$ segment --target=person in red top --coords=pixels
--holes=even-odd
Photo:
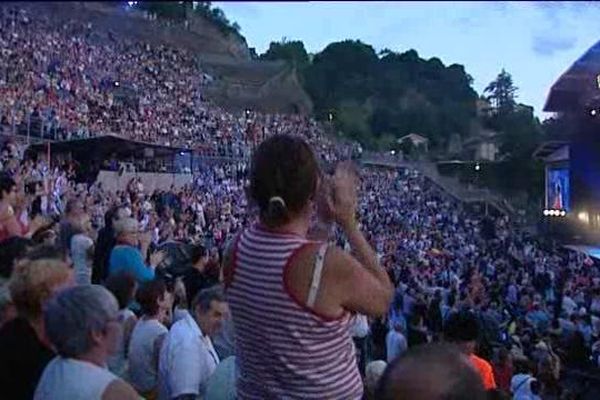
[[[475,353],[477,343],[477,339],[479,335],[479,324],[474,314],[467,311],[462,311],[454,314],[450,315],[444,327],[444,337],[446,341],[453,343],[464,353],[468,356],[473,366],[479,374],[486,390],[496,389],[496,384],[491,364],[483,358],[478,357]]]

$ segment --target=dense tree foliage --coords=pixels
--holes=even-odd
[[[516,103],[518,90],[514,85],[511,75],[503,69],[495,80],[489,84],[485,90],[493,106],[493,112],[482,121],[484,126],[500,133],[500,149],[505,161],[489,171],[484,182],[493,187],[498,187],[506,192],[511,193],[522,191],[527,193],[532,201],[539,198],[543,191],[543,164],[532,159],[532,154],[536,148],[548,136],[547,131],[534,114],[533,107]],[[505,179],[508,175],[512,179]]]
[[[288,41],[285,37],[279,42],[271,42],[268,50],[260,56],[260,60],[285,60],[302,72],[308,67],[310,60],[307,52],[302,41]]]
[[[389,142],[390,137],[399,137],[412,132],[419,133],[430,138],[434,146],[444,146],[450,134],[455,133],[465,136],[469,135],[470,121],[475,118],[477,93],[471,87],[472,80],[461,65],[451,65],[447,67],[437,58],[422,60],[414,49],[400,54],[387,49],[377,54],[373,47],[360,41],[347,40],[340,42],[332,43],[315,55],[307,67],[303,68],[303,82],[314,103],[316,115],[324,120],[332,115],[337,128],[346,135],[370,146]],[[300,41],[273,43],[263,58],[278,58],[288,60],[304,66],[306,61],[304,47]]]

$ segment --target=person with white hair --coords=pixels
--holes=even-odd
[[[117,301],[106,288],[96,285],[82,285],[66,289],[50,300],[44,312],[44,319],[47,336],[59,355],[46,366],[35,392],[34,400],[68,399],[73,400],[138,400],[139,396],[131,386],[106,369],[108,357],[116,351],[121,333],[121,327],[117,321],[118,311]]]
[[[366,365],[365,379],[365,387],[368,400],[369,399],[373,399],[378,385],[388,364],[382,360],[372,361]]]
[[[115,222],[114,227],[117,245],[112,250],[109,261],[109,276],[120,273],[127,273],[132,275],[138,283],[148,282],[154,279],[156,267],[165,259],[165,252],[156,252],[151,255],[149,266],[144,262],[145,258],[145,251],[141,251],[137,248],[140,244],[139,231],[139,223],[133,218],[125,218]]]

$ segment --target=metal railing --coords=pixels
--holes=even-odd
[[[56,119],[51,111],[33,112],[25,107],[16,106],[10,107],[0,107],[0,128],[3,135],[11,135],[26,140],[28,144],[37,143],[41,141],[65,141],[103,136],[109,134],[102,132],[92,132],[87,125],[83,124],[70,129],[63,126]],[[194,153],[204,158],[209,159],[237,161],[250,159],[253,144],[242,142],[235,142],[234,143],[222,142],[206,146],[205,149],[195,148]],[[192,146],[184,145],[170,145],[167,147],[191,149],[195,144],[203,144],[202,139],[193,142]]]

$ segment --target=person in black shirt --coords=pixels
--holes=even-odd
[[[185,287],[186,295],[188,302],[191,302],[195,295],[203,289],[207,288],[219,282],[218,281],[214,282],[206,273],[206,268],[209,260],[208,253],[205,247],[201,245],[196,245],[192,247],[190,256],[192,265],[183,275],[183,283]]]
[[[9,283],[10,294],[17,310],[17,317],[3,325],[0,331],[0,387],[2,387],[2,398],[18,400],[22,399],[27,400],[32,398],[38,382],[45,367],[55,355],[46,337],[42,317],[43,304],[58,290],[68,284],[72,278],[71,271],[65,262],[56,260],[42,259],[18,265],[15,269]]]

